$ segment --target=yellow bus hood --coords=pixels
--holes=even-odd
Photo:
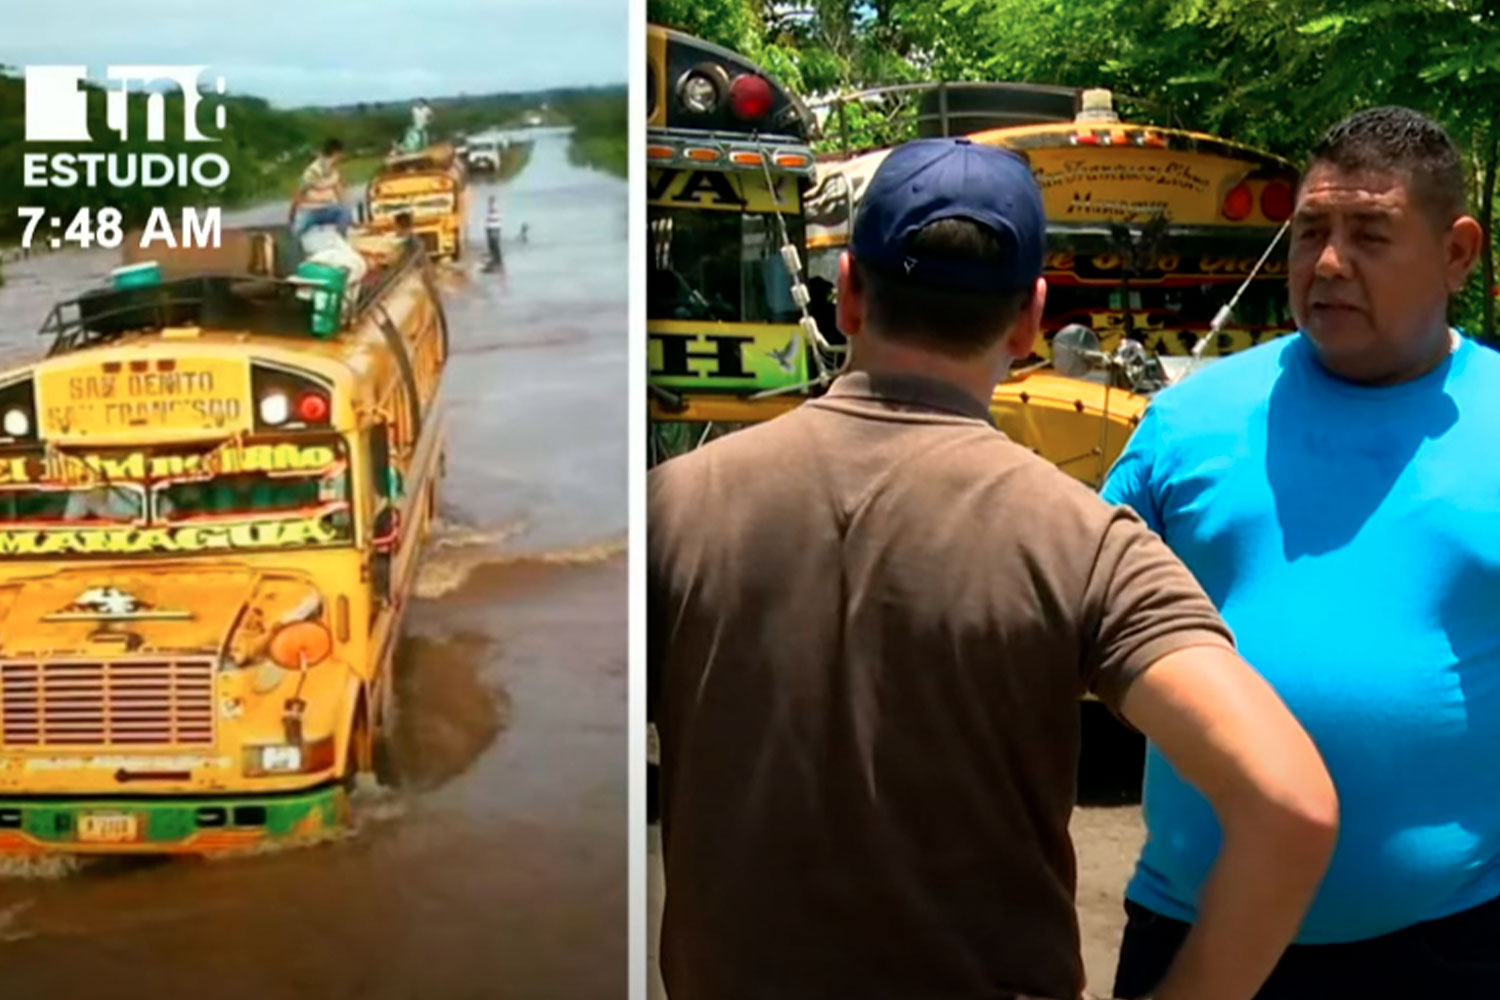
[[[999,385],[991,398],[990,413],[997,426],[1011,439],[1037,453],[1073,477],[1096,489],[1100,486],[1108,470],[1129,439],[1144,412],[1148,398],[1128,391],[1081,379],[1067,377],[1048,369],[1019,375]]]
[[[212,656],[224,648],[238,622],[243,645],[253,639],[248,633],[263,635],[273,615],[306,598],[312,588],[291,580],[271,581],[244,567],[187,567],[179,565],[155,567],[99,567],[62,571],[48,576],[0,585],[0,660],[92,659],[157,654]]]

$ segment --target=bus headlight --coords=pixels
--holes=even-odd
[[[243,749],[243,769],[246,776],[256,777],[319,772],[332,768],[336,762],[336,743],[332,736],[302,744],[287,743],[248,745]]]
[[[259,405],[259,412],[262,422],[269,425],[279,425],[286,422],[290,414],[290,404],[287,396],[282,393],[274,392],[261,397]]]
[[[23,437],[30,433],[31,425],[30,415],[23,410],[16,407],[5,412],[3,419],[3,429],[5,434],[10,437]]]
[[[715,110],[720,100],[721,87],[712,74],[705,72],[701,66],[689,72],[680,82],[677,89],[679,99],[686,109],[696,114],[709,114]]]
[[[301,746],[291,745],[265,745],[249,747],[248,751],[253,757],[251,770],[269,774],[282,773],[297,773],[302,769],[303,759],[303,751]]]

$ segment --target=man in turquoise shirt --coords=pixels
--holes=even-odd
[[[1301,931],[1260,994],[1260,998],[1500,997],[1500,464],[1494,457],[1500,430],[1500,355],[1466,339],[1446,325],[1447,299],[1465,286],[1483,236],[1466,209],[1460,156],[1442,128],[1408,109],[1382,108],[1358,113],[1331,129],[1316,147],[1298,195],[1290,255],[1290,292],[1300,332],[1218,362],[1158,395],[1103,488],[1105,499],[1134,507],[1192,570],[1236,635],[1242,654],[1267,678],[1318,743],[1342,799],[1339,847]],[[1151,748],[1143,803],[1149,836],[1126,898],[1128,918],[1114,992],[1125,999],[1150,994],[1195,917],[1198,894],[1219,847],[1220,831],[1207,806]]]

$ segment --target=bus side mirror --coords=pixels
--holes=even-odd
[[[385,507],[376,515],[372,543],[376,552],[387,555],[397,547],[400,536],[400,512],[393,507]]]

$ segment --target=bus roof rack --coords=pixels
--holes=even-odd
[[[809,100],[811,112],[824,120],[823,135],[838,142],[841,157],[893,145],[907,139],[965,135],[997,128],[1065,123],[1077,120],[1080,114],[1091,109],[1090,93],[1098,89],[1017,82],[933,81],[886,85]],[[1170,108],[1158,102],[1114,92],[1111,97],[1148,110],[1163,118],[1175,120]],[[882,122],[861,114],[859,122],[850,123],[847,108],[873,103],[886,113]],[[856,142],[851,133],[863,130],[874,139]]]
[[[312,303],[296,295],[302,285],[288,277],[274,277],[257,274],[210,273],[167,280],[155,285],[127,288],[97,288],[53,305],[37,334],[52,339],[47,356],[55,356],[112,342],[130,333],[157,331],[170,327],[194,326],[276,336],[312,336]],[[423,266],[426,254],[418,241],[410,241],[392,264],[371,272],[371,279],[357,287],[354,305],[345,315],[345,329],[357,323],[388,286],[413,267]]]

